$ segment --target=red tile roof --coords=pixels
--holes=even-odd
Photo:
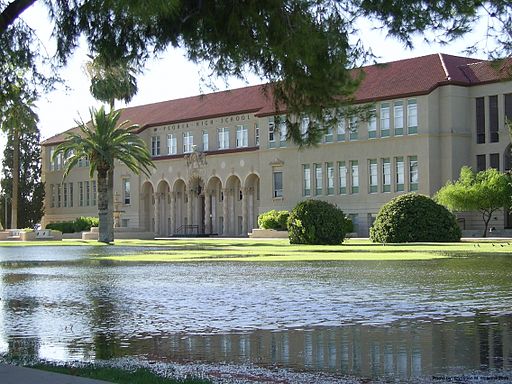
[[[442,54],[432,54],[430,55],[363,67],[354,71],[354,73],[364,72],[364,78],[355,94],[356,102],[368,102],[429,93],[439,86],[449,84],[467,86],[500,81],[511,77],[509,72],[512,59],[498,65],[482,60]],[[169,124],[243,113],[254,113],[258,116],[272,115],[275,110],[270,86],[257,85],[242,88],[127,108],[122,110],[121,121],[128,120],[141,126],[142,130],[152,126]],[[59,143],[65,139],[65,134],[59,134],[46,140],[41,144],[46,145]]]

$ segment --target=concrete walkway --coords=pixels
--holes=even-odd
[[[0,363],[0,383],[3,384],[107,384],[108,382],[84,378],[39,370],[11,365]]]

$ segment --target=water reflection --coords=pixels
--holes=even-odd
[[[0,353],[60,360],[90,360],[132,356],[161,361],[192,361],[250,363],[370,377],[390,376],[404,378],[463,373],[469,370],[512,370],[512,316],[509,311],[512,300],[512,263],[509,257],[488,255],[484,258],[463,258],[447,260],[403,262],[359,262],[256,264],[231,263],[175,264],[121,264],[88,259],[92,251],[95,255],[100,248],[68,247],[60,260],[58,255],[15,254],[0,248]],[[126,251],[119,247],[116,252]]]
[[[311,370],[366,377],[420,378],[436,375],[461,375],[465,372],[479,370],[485,371],[498,369],[508,371],[512,370],[512,316],[493,317],[480,315],[472,318],[453,318],[440,322],[418,322],[394,324],[387,326],[351,325],[346,327],[278,330],[274,331],[258,330],[251,332],[224,334],[170,334],[129,336],[98,334],[88,343],[71,343],[67,345],[54,346],[52,350],[44,349],[39,338],[12,338],[8,340],[8,351],[2,351],[18,357],[30,357],[57,358],[47,354],[63,348],[68,350],[68,356],[77,356],[106,359],[114,357],[133,356],[159,361],[180,362],[203,361],[213,363],[231,362],[244,364],[249,363],[267,367],[286,367],[298,370]],[[57,357],[62,358],[62,351]]]

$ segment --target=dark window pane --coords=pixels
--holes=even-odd
[[[477,172],[478,172],[482,171],[486,169],[486,160],[485,155],[477,155]]]
[[[490,167],[495,169],[497,170],[501,169],[499,167],[499,154],[497,153],[492,153],[494,154],[490,154]]]
[[[489,124],[490,142],[499,142],[498,123],[498,96],[489,96]]]
[[[477,144],[484,143],[485,143],[485,109],[484,98],[481,97],[476,99],[476,126]]]

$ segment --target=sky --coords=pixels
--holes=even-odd
[[[181,50],[174,49],[166,52],[159,58],[148,62],[147,66],[138,79],[138,93],[127,106],[133,106],[197,95],[202,93],[235,88],[262,83],[264,81],[249,73],[245,81],[237,79],[213,79],[216,89],[211,89],[201,78],[209,75],[207,65],[199,65],[189,62]],[[68,64],[60,73],[67,87],[60,86],[54,91],[45,95],[36,103],[42,140],[64,131],[76,125],[75,120],[79,118],[88,119],[90,107],[101,105],[89,94],[89,80],[83,69],[84,65],[87,61],[87,52],[83,44],[72,57]],[[373,31],[369,22],[359,27],[364,31],[362,38],[366,46],[370,47],[381,63],[435,53],[445,53],[465,56],[463,50],[470,44],[483,39],[486,22],[476,25],[473,33],[447,46],[424,43],[424,36],[418,35],[414,37],[414,50],[406,49],[401,42],[387,37],[383,31]],[[54,52],[54,44],[50,38],[51,32],[44,7],[37,2],[23,14],[23,19],[37,31],[40,39],[48,52]],[[486,55],[482,52],[478,56],[485,59]],[[115,107],[121,107],[125,104],[117,103]],[[6,141],[3,136],[0,144]],[[1,149],[0,158],[4,155]]]

